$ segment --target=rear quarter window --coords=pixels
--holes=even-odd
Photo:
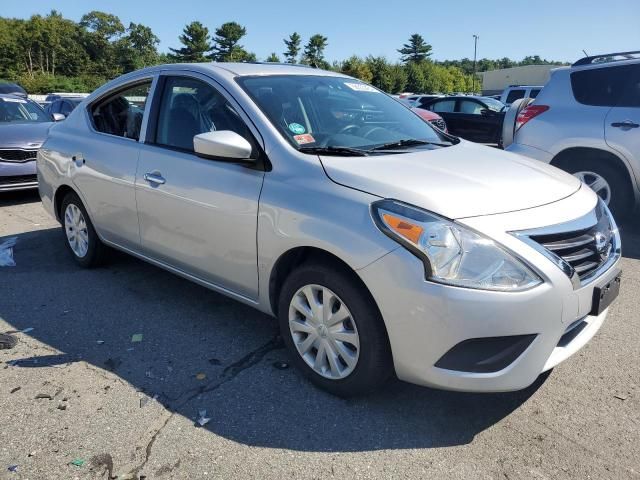
[[[631,79],[638,76],[639,65],[628,65],[626,66],[610,67],[577,71],[571,74],[571,83],[574,96],[577,102],[585,105],[596,106],[605,106],[612,107],[618,105]]]

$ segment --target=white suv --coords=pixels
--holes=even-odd
[[[533,102],[527,105],[527,101],[514,103],[505,119],[504,139],[507,150],[546,162],[572,173],[593,189],[610,207],[616,217],[622,217],[630,213],[640,196],[640,52],[626,52],[583,58],[572,65],[554,70],[548,83]],[[509,146],[511,136],[514,142]]]

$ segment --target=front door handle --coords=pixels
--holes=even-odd
[[[165,184],[166,180],[164,179],[160,173],[156,172],[152,173],[145,173],[143,177],[145,181],[146,181],[152,184],[159,185]]]
[[[640,127],[640,124],[634,122],[630,120],[626,120],[622,122],[615,122],[611,123],[612,128],[613,127],[626,129],[624,128],[636,128]]]

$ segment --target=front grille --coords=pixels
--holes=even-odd
[[[599,204],[595,211],[595,224],[589,227],[568,231],[529,235],[530,239],[542,246],[551,257],[556,259],[565,272],[571,277],[576,275],[582,282],[595,274],[599,269],[619,255],[619,245],[617,245],[617,237],[616,228],[605,208]]]
[[[446,124],[444,120],[442,119],[432,119],[434,120],[429,120],[430,123],[439,129],[443,131],[446,131]]]
[[[28,161],[35,160],[37,155],[37,150],[11,149],[0,149],[0,161],[20,163]]]
[[[0,177],[0,186],[15,185],[17,184],[37,182],[37,174],[31,175],[14,176],[4,177]]]

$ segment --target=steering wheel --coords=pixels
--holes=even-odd
[[[361,135],[365,138],[369,138],[372,133],[377,131],[380,130],[386,130],[385,128],[377,126],[374,126],[368,131],[365,134]]]
[[[357,129],[361,128],[357,125],[355,124],[350,124],[346,126],[339,130],[338,134],[345,134],[351,130],[353,129]]]

